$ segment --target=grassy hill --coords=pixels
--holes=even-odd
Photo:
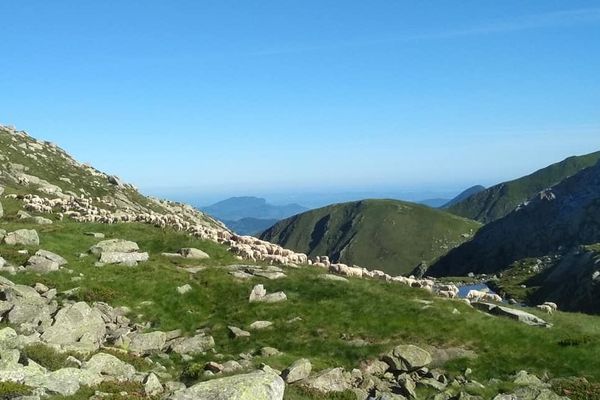
[[[463,242],[479,228],[478,223],[421,205],[394,200],[366,200],[355,202],[343,203],[309,211],[279,222],[262,234],[261,238],[294,250],[305,252],[310,256],[327,255],[334,261],[380,269],[391,274],[408,273],[422,261],[431,262],[452,248]]]
[[[510,213],[520,204],[526,201],[539,192],[554,185],[584,169],[594,165],[600,158],[600,152],[596,152],[585,155],[570,157],[562,161],[539,170],[527,176],[511,181],[499,184],[477,193],[446,208],[449,212],[484,223],[488,223],[503,217]]]
[[[575,400],[594,399],[600,397],[600,317],[560,312],[548,316],[527,308],[554,325],[550,329],[529,326],[514,320],[483,314],[461,300],[441,298],[425,290],[376,279],[332,280],[325,270],[307,265],[281,267],[281,276],[239,274],[241,268],[265,269],[274,267],[237,259],[224,244],[197,238],[171,228],[136,222],[105,224],[75,221],[67,216],[61,219],[57,213],[28,212],[33,216],[52,220],[51,224],[37,224],[30,218],[21,218],[27,194],[36,193],[54,197],[44,191],[63,185],[65,176],[85,186],[78,188],[74,182],[61,190],[83,193],[79,189],[108,197],[106,208],[133,207],[179,210],[185,206],[147,199],[132,189],[110,183],[105,175],[74,163],[69,157],[41,156],[47,149],[23,149],[20,142],[37,143],[27,136],[6,137],[0,131],[0,138],[9,147],[0,147],[2,181],[0,235],[22,229],[36,230],[40,244],[12,245],[0,241],[0,256],[15,269],[0,268],[0,291],[3,295],[0,313],[5,315],[15,293],[27,294],[16,317],[35,317],[37,290],[47,295],[48,318],[53,318],[75,302],[84,302],[95,310],[121,306],[120,314],[105,325],[125,324],[139,335],[159,333],[185,338],[198,334],[214,337],[214,349],[185,356],[172,351],[154,351],[142,356],[132,351],[131,344],[107,342],[91,353],[63,352],[35,341],[48,326],[19,324],[3,318],[0,328],[0,398],[19,398],[33,389],[22,382],[23,371],[12,372],[16,365],[27,364],[27,374],[67,379],[68,383],[57,387],[55,381],[35,383],[54,388],[40,398],[56,400],[170,398],[169,388],[182,383],[188,385],[254,370],[265,364],[280,371],[302,357],[311,360],[313,376],[327,368],[344,367],[362,387],[330,394],[305,389],[299,384],[286,384],[284,400],[342,400],[367,399],[365,387],[383,396],[393,384],[388,378],[359,371],[399,344],[418,345],[432,354],[431,373],[448,380],[444,394],[420,382],[415,388],[418,399],[460,398],[493,399],[497,394],[530,389],[514,377],[521,369],[544,378],[553,390]],[[444,232],[446,225],[477,229],[478,224],[423,207],[394,201],[375,201],[377,213],[389,215],[380,220],[379,232],[404,222],[405,233],[414,235],[418,227]],[[105,239],[124,239],[136,242],[149,259],[134,266],[97,264],[98,258],[89,252],[90,247]],[[45,274],[21,268],[40,248],[64,257],[66,266]],[[87,382],[79,387],[77,377],[96,355],[114,356],[103,372],[105,379],[101,384]],[[249,303],[249,295],[255,284],[263,284],[268,292],[284,291],[288,300],[278,303]],[[206,362],[227,364],[235,361],[243,369],[211,376],[206,369]],[[184,246],[204,251],[210,258],[190,259],[171,255]],[[147,395],[145,385],[150,374],[164,386],[164,394]],[[30,182],[15,180],[14,161],[29,169]],[[132,367],[136,376],[114,381],[109,374]],[[218,227],[218,223],[200,213],[181,214]],[[231,334],[230,325],[249,330],[250,336],[236,338]],[[271,327],[256,331],[249,327],[255,321],[272,321]],[[74,395],[60,395],[55,392],[77,384],[79,389]],[[19,331],[20,345],[9,334],[12,329]],[[262,352],[267,346],[279,350],[268,355]],[[115,199],[127,197],[127,204],[113,204]],[[47,181],[33,183],[34,172]],[[38,288],[12,287],[8,281]],[[416,245],[416,240],[406,236],[406,242]],[[422,215],[414,222],[408,215]],[[376,236],[378,228],[367,231]],[[189,285],[185,294],[180,289]],[[393,208],[395,216],[387,214]]]

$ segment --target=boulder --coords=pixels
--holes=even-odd
[[[208,254],[201,250],[194,248],[183,248],[179,250],[179,254],[181,254],[184,258],[193,259],[207,259],[211,257]]]
[[[121,239],[110,239],[99,242],[88,250],[93,254],[100,255],[105,252],[122,253],[127,253],[136,252],[139,250],[139,246],[134,242]]]
[[[139,262],[144,262],[148,260],[149,256],[147,252],[142,253],[132,252],[103,252],[100,257],[99,262],[103,264],[119,264],[132,266],[137,264]]]
[[[530,313],[521,310],[484,302],[472,302],[473,307],[491,314],[494,315],[501,316],[513,319],[530,326],[550,327],[553,325]]]
[[[350,381],[350,374],[346,373],[343,368],[333,368],[322,371],[317,374],[302,381],[302,385],[308,388],[322,393],[343,392],[351,388]]]
[[[250,332],[248,332],[237,327],[233,326],[229,326],[228,328],[231,336],[236,339],[239,338],[246,337],[250,337]]]
[[[308,359],[299,359],[292,364],[282,372],[282,377],[286,383],[293,383],[305,379],[309,377],[312,369],[312,365]]]
[[[67,264],[66,260],[60,256],[51,252],[43,250],[38,250],[35,255],[29,258],[25,267],[29,271],[40,273],[47,273],[59,270],[60,267]]]
[[[92,308],[85,302],[79,302],[74,304],[68,305],[58,311],[55,318],[53,325],[46,329],[40,338],[46,343],[60,346],[66,350],[86,352],[92,352],[98,350],[106,334],[106,329],[102,314],[99,310]]]
[[[399,371],[406,371],[411,372],[428,365],[433,361],[430,353],[414,345],[398,345],[391,351],[381,358],[385,362],[393,369]]]
[[[269,321],[255,321],[249,325],[249,328],[253,330],[258,330],[265,329],[273,325],[273,323]]]
[[[255,285],[251,292],[249,298],[249,302],[256,302],[261,301],[261,299],[265,297],[267,293],[266,290],[262,284]]]
[[[50,309],[47,304],[45,298],[42,298],[36,290],[28,286],[22,285],[13,285],[5,288],[4,291],[7,305],[12,305],[8,314],[8,321],[13,324],[18,325],[24,324],[32,326],[45,325],[49,325],[51,321]]]
[[[32,374],[25,377],[24,382],[25,385],[32,387],[45,389],[47,392],[67,396],[73,395],[79,390],[81,386],[88,386],[92,387],[100,384],[103,379],[100,375],[90,371],[74,368],[65,368],[55,371],[43,374]]]
[[[171,395],[168,399],[175,400],[194,400],[198,399],[223,400],[283,400],[285,386],[284,381],[278,376],[270,372],[261,371],[257,371],[248,374],[238,375],[202,382],[184,390],[179,391]]]
[[[9,245],[16,245],[35,246],[39,246],[39,237],[37,231],[25,229],[21,229],[16,231],[8,233],[4,238],[4,242]]]
[[[164,389],[158,378],[154,373],[150,373],[146,378],[144,382],[144,390],[146,395],[150,397],[158,395],[164,391]]]
[[[119,381],[128,381],[132,379],[136,372],[135,368],[131,365],[122,361],[116,357],[112,355],[104,353],[98,353],[91,357],[83,366],[83,368],[90,371],[103,376],[113,378]]]
[[[212,336],[201,334],[198,335],[184,339],[171,347],[172,351],[179,354],[189,354],[191,355],[205,352],[215,347],[215,342]]]
[[[134,353],[143,354],[147,354],[160,351],[165,347],[167,336],[165,332],[157,331],[147,333],[137,333],[132,335],[128,350]]]

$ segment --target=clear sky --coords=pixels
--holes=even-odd
[[[402,190],[441,193],[480,183],[488,185],[524,174],[572,154],[582,154],[600,149],[600,1],[454,0],[423,1],[283,0],[237,1],[129,0],[11,0],[0,2],[0,123],[15,125],[37,137],[56,142],[80,159],[155,193],[247,194],[303,192]]]

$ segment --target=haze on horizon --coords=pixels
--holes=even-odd
[[[33,1],[0,3],[0,49],[5,60],[0,71],[0,123],[14,125],[38,138],[54,141],[78,158],[137,185],[147,193],[205,197],[203,204],[232,195],[261,195],[292,199],[299,193],[397,193],[413,199],[449,195],[475,184],[489,185],[515,178],[572,155],[600,151],[600,5],[597,1],[410,2],[306,1],[277,0],[257,3],[225,1],[119,1],[87,2],[68,0],[59,2]]]

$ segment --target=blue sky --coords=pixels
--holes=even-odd
[[[232,1],[141,1],[22,0],[0,2],[0,51],[0,123],[11,124],[38,137],[56,142],[80,159],[134,183],[147,192],[207,196],[317,192],[410,192],[431,195],[449,193],[477,183],[487,185],[513,178],[573,154],[582,154],[600,149],[600,1],[546,0],[367,1],[292,0]]]

